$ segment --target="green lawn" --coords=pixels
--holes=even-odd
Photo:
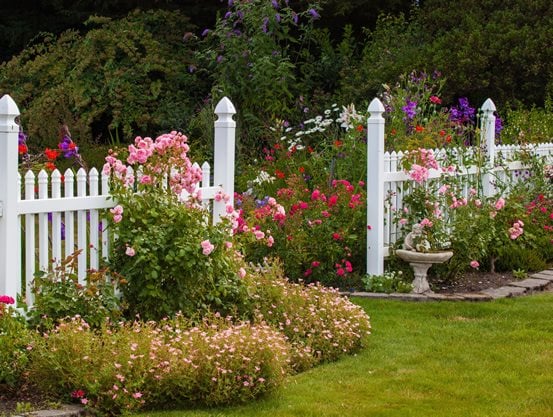
[[[481,416],[514,417],[529,416],[544,417],[553,415],[553,292],[519,298],[477,303],[433,302],[423,303],[376,300],[356,300],[370,315],[373,328],[369,347],[358,355],[330,364],[320,366],[308,372],[289,378],[283,388],[266,398],[241,406],[214,409],[142,413],[151,417],[202,416],[269,416],[273,417],[290,416],[426,416]]]

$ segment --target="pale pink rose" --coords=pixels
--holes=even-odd
[[[429,219],[425,218],[420,222],[420,224],[421,226],[426,227],[432,227],[433,225],[433,224]]]
[[[265,233],[264,232],[259,230],[255,230],[253,233],[255,236],[257,240],[263,239],[265,237]]]
[[[124,211],[122,206],[121,205],[117,205],[111,209],[110,210],[111,213],[115,215],[121,215],[123,212]]]
[[[503,198],[499,198],[495,204],[495,209],[497,210],[501,210],[505,205],[505,200]]]
[[[203,254],[207,256],[211,254],[215,247],[214,246],[209,240],[205,240],[201,242],[202,252]]]
[[[470,266],[475,269],[479,267],[480,266],[478,261],[474,260],[470,262]]]
[[[238,274],[240,278],[244,278],[246,275],[246,270],[242,267],[241,267],[238,272]]]
[[[274,243],[274,239],[273,236],[269,236],[267,239],[267,245],[268,247],[272,247]]]
[[[429,170],[425,167],[421,166],[417,164],[412,164],[410,172],[409,170],[409,174],[411,178],[412,179],[418,183],[421,183],[429,178]]]
[[[126,255],[131,257],[135,256],[136,252],[133,247],[128,246],[126,249],[125,253]]]
[[[118,223],[122,221],[122,215],[114,215],[113,218],[114,223]]]
[[[399,220],[399,224],[403,226],[403,225],[407,224],[408,220],[404,218],[402,218]]]

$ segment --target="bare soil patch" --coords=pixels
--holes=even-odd
[[[467,293],[478,292],[490,288],[498,288],[507,285],[511,282],[520,280],[514,276],[512,272],[505,272],[495,273],[483,271],[469,271],[464,273],[452,281],[448,281],[436,279],[431,280],[431,285],[433,286],[433,290],[438,293]]]

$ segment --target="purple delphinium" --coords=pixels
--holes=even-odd
[[[402,111],[406,114],[404,120],[413,120],[416,114],[417,101],[406,100],[406,105],[402,107]]]
[[[275,19],[277,23],[280,23],[281,21],[281,17],[279,13],[276,13],[275,15]]]
[[[18,135],[18,144],[21,145],[25,145],[26,143],[27,137],[21,128],[20,129]]]
[[[210,32],[210,29],[206,29],[208,28],[204,29],[201,35],[202,37],[206,37]]]
[[[496,116],[495,123],[495,134],[496,138],[499,137],[503,128],[502,119],[498,116]]]
[[[65,158],[69,158],[78,156],[78,151],[79,151],[78,147],[72,140],[68,135],[64,135],[58,146],[61,151],[62,152],[63,152]]]
[[[256,207],[259,208],[266,206],[268,204],[269,196],[265,196],[264,198],[260,200],[258,199],[254,202],[256,202]]]
[[[276,0],[272,0],[271,2],[273,7],[276,9],[280,8],[279,7],[278,1]]]
[[[451,108],[450,113],[450,120],[455,123],[462,124],[470,123],[474,122],[476,112],[474,108],[470,106],[467,97],[459,98],[459,103],[457,107]]]

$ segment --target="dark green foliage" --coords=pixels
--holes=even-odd
[[[522,270],[532,272],[541,271],[547,268],[547,264],[536,249],[523,247],[512,243],[511,245],[507,245],[500,249],[498,258],[495,263],[496,269],[498,271],[505,271]]]
[[[27,311],[27,319],[30,326],[39,328],[43,330],[57,324],[59,320],[78,315],[94,328],[100,328],[107,320],[116,321],[121,317],[120,299],[116,294],[118,283],[117,275],[104,270],[100,271],[89,271],[85,284],[79,283],[75,268],[78,255],[82,251],[78,251],[64,259],[53,271],[47,272],[38,271],[33,282],[33,295],[36,299],[31,309]]]
[[[111,138],[118,137],[127,139],[134,135],[181,127],[194,111],[194,104],[201,94],[196,75],[189,73],[190,54],[182,40],[183,34],[191,27],[186,17],[177,12],[136,12],[121,20],[93,17],[86,22],[90,29],[84,36],[75,31],[68,31],[56,38],[48,35],[0,68],[0,90],[11,94],[23,111],[22,123],[36,146],[51,146],[57,136],[60,121],[70,126],[74,138],[79,144],[108,143]]]

